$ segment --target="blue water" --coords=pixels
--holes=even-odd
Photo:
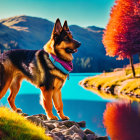
[[[94,93],[86,90],[79,85],[80,81],[87,77],[92,76],[99,74],[100,73],[72,73],[69,80],[67,80],[63,88],[62,89],[62,97],[64,105],[64,111],[65,115],[69,116],[71,120],[78,121],[80,121],[85,120],[87,125],[86,127],[92,130],[99,135],[106,135],[106,132],[102,122],[103,117],[103,113],[106,107],[106,103],[111,101],[103,99],[101,97]],[[41,91],[26,81],[23,81],[22,85],[16,99],[15,103],[17,107],[22,109],[23,111],[24,112],[30,115],[34,114],[38,114],[42,113],[45,114],[45,112],[40,104],[39,105],[40,95]],[[9,90],[3,99],[2,97],[1,104],[9,106],[7,102],[7,98],[9,94]],[[56,114],[55,110],[52,111]]]
[[[85,90],[79,85],[79,81],[80,81],[87,77],[96,75],[99,73],[74,73],[70,74],[70,79],[66,81],[66,82],[63,88],[62,89],[62,99],[80,100],[86,100],[105,101],[105,100],[101,98],[101,97],[97,95],[92,93],[92,92]],[[41,93],[40,89],[37,88],[33,85],[32,85],[26,81],[23,81],[22,85],[18,94],[30,94],[28,93],[35,94],[39,94]]]

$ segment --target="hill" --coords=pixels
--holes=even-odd
[[[17,16],[5,19],[1,19],[0,22],[0,47],[2,51],[6,49],[6,50],[11,49],[42,49],[45,43],[49,40],[54,24],[54,23],[45,19],[34,17],[32,17],[23,15],[21,16]],[[92,26],[85,28],[76,25],[73,25],[69,26],[75,39],[76,39],[82,43],[81,47],[79,49],[78,53],[74,54],[75,59],[74,60],[74,71],[72,72],[96,72],[109,71],[114,68],[121,67],[124,65],[128,64],[128,60],[120,61],[116,61],[116,59],[115,58],[111,58],[107,56],[103,45],[102,42],[103,28]]]

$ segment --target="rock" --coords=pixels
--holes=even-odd
[[[54,129],[55,127],[53,124],[49,123],[45,123],[45,124],[48,128],[50,130]]]
[[[40,114],[36,115],[31,115],[34,116],[44,121],[45,120],[47,120],[47,116],[43,114]]]
[[[65,120],[67,121],[62,121],[62,124],[69,128],[73,126],[74,125],[78,127],[80,126],[75,122],[73,121]]]
[[[62,129],[66,129],[68,128],[64,125],[59,126],[57,127],[61,129],[64,130]]]
[[[26,119],[36,124],[37,126],[41,126],[46,128],[47,130],[46,126],[47,127],[44,122],[40,119],[34,116],[27,116]]]
[[[79,134],[75,133],[74,133],[72,137],[73,139],[74,140],[83,140]]]
[[[55,136],[54,135],[53,140],[63,140],[57,136]]]
[[[66,135],[64,140],[73,140],[72,136],[68,135]]]
[[[98,137],[94,140],[108,140],[110,139],[106,136],[101,136],[103,137]]]
[[[63,125],[61,122],[57,121],[54,123],[55,128],[56,127],[59,127]]]
[[[92,131],[88,129],[85,129],[84,132],[86,134],[91,134],[95,135],[96,134]]]
[[[51,130],[51,133],[58,132],[60,132],[62,130],[58,128],[53,128],[55,129]]]
[[[85,121],[81,121],[76,123],[78,124],[78,125],[83,128],[86,127],[86,122]]]
[[[68,129],[71,130],[76,133],[79,134],[80,137],[83,138],[86,136],[87,135],[85,135],[83,130],[74,125],[70,128]]]
[[[63,135],[73,135],[74,133],[74,131],[70,129],[67,129],[62,131]]]
[[[79,127],[84,127],[86,126],[86,122],[85,121],[77,122],[67,120],[63,121],[49,120],[47,120],[47,116],[43,114],[34,115],[30,116],[26,116],[26,114],[25,113],[25,118],[39,126],[41,126],[45,128],[45,134],[53,138],[53,140],[108,140],[108,137],[97,137],[94,132],[88,129],[85,129],[84,131]]]
[[[63,140],[57,136],[53,133],[50,133],[46,135],[53,138],[53,140]]]
[[[45,120],[44,123],[55,123],[57,121],[55,120]]]
[[[64,139],[64,135],[60,132],[55,132],[54,134],[62,140]]]
[[[93,134],[87,134],[86,136],[86,140],[96,140],[96,136]]]

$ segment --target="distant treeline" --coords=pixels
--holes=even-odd
[[[108,63],[104,62],[104,60],[105,59],[101,58],[97,60],[96,58],[92,57],[78,57],[76,58],[75,58],[73,62],[74,68],[73,72],[85,72],[83,73],[88,72],[103,72],[104,70],[109,71],[113,70],[111,69],[107,69],[110,68],[110,63]],[[105,63],[105,65],[103,64]]]

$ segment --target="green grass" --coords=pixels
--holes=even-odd
[[[37,126],[24,118],[24,117],[16,113],[9,110],[8,108],[4,107],[0,107],[0,130],[4,135],[5,136],[0,139],[3,140],[51,140],[51,138],[47,137],[45,134],[45,129],[38,126]]]

